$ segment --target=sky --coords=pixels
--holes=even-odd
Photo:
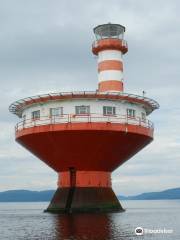
[[[15,189],[44,190],[56,188],[57,174],[29,152],[15,142],[14,137],[14,126],[19,120],[16,116],[9,113],[8,108],[10,104],[18,99],[42,93],[79,90],[95,90],[97,86],[97,60],[91,52],[91,45],[94,40],[93,27],[110,22],[124,25],[126,27],[125,38],[128,43],[129,51],[124,57],[124,78],[125,92],[142,95],[142,90],[146,90],[146,96],[158,101],[160,105],[160,109],[153,112],[148,118],[155,123],[154,141],[112,173],[113,188],[117,194],[126,195],[132,195],[144,192],[159,191],[170,188],[180,187],[180,49],[180,19],[179,15],[180,9],[180,2],[176,0],[155,0],[151,1],[139,0],[93,0],[89,1],[85,0],[68,1],[62,0],[33,0],[29,1],[19,0],[0,0],[0,191]]]

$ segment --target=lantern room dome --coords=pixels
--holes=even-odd
[[[97,39],[112,38],[118,38],[122,39],[123,37],[123,35],[125,31],[125,27],[119,24],[113,24],[109,23],[107,24],[99,25],[93,29],[95,35]]]

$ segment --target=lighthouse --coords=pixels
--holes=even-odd
[[[124,92],[123,65],[123,57],[128,52],[128,47],[127,43],[124,39],[125,27],[121,25],[108,23],[94,27],[95,40],[92,45],[92,53],[97,57],[98,87],[96,91],[61,92],[51,93],[24,98],[15,102],[10,105],[9,110],[20,118],[20,122],[16,123],[15,134],[16,141],[36,156],[54,170],[58,174],[57,189],[46,211],[58,213],[89,212],[103,212],[122,211],[123,209],[112,189],[111,175],[113,171],[150,143],[153,139],[154,124],[149,120],[149,116],[154,110],[159,108],[158,102],[146,97]]]
[[[106,25],[101,25],[94,28],[94,33],[97,39],[94,43],[92,49],[93,53],[98,56],[98,88],[99,92],[123,92],[123,61],[122,56],[128,51],[127,42],[123,38],[124,33],[125,31],[125,27],[117,24],[104,24]]]

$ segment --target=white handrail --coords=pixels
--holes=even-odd
[[[126,115],[111,115],[91,114],[82,114],[78,115],[74,114],[62,114],[64,115],[56,116],[47,116],[34,119],[27,119],[23,120],[20,122],[15,126],[15,130],[18,131],[22,130],[26,128],[29,128],[37,126],[46,125],[58,124],[73,123],[91,123],[95,122],[106,123],[110,123],[114,124],[115,123],[124,124],[128,124],[142,126],[144,127],[153,129],[153,124],[152,122],[148,120],[144,120],[139,117],[130,117]]]

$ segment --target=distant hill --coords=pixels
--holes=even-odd
[[[154,200],[171,199],[180,199],[180,188],[173,188],[175,189],[170,189],[159,192],[155,192],[143,193],[138,195],[132,196],[126,196],[128,197],[122,196],[117,197],[121,200]]]
[[[55,192],[55,190],[38,191],[20,190],[8,190],[10,191],[0,192],[0,202],[37,202],[46,201],[50,201],[52,197]]]
[[[0,192],[0,202],[37,202],[50,201],[52,198],[55,192],[55,190],[36,191],[22,190],[10,190],[8,191]],[[159,192],[155,192],[143,193],[138,195],[132,196],[119,196],[117,197],[121,200],[153,200],[172,199],[180,199],[180,188],[173,188],[175,189],[170,189],[163,191]]]

